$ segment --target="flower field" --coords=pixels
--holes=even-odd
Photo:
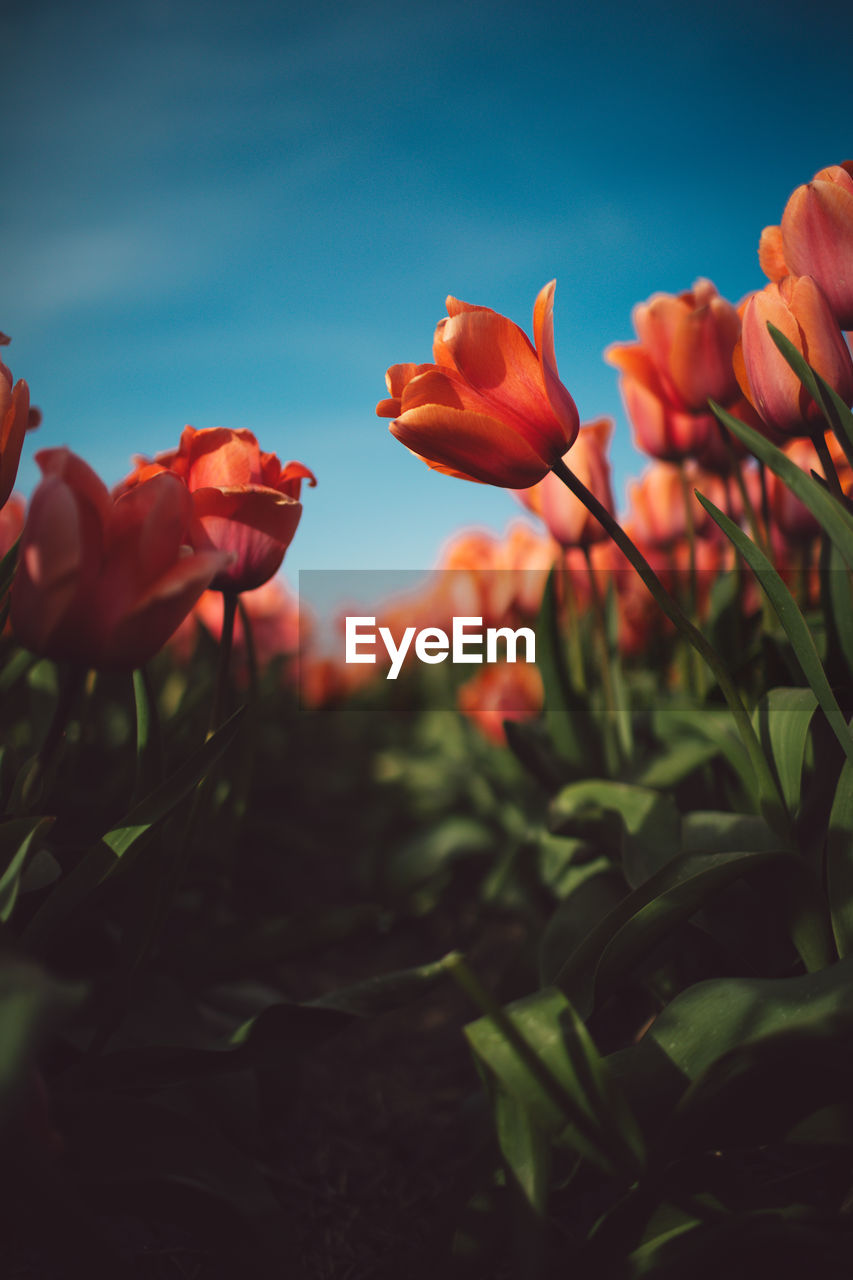
[[[324,475],[265,451],[248,426],[193,428],[111,488],[69,446],[36,451],[41,478],[28,501],[13,490],[22,450],[41,420],[26,384],[0,363],[0,803],[0,1097],[7,1273],[18,1279],[457,1276],[461,1280],[620,1279],[852,1273],[853,1260],[853,575],[853,162],[818,171],[759,238],[767,287],[734,304],[706,280],[635,306],[636,341],[609,346],[636,444],[649,461],[618,511],[611,479],[612,420],[582,417],[556,363],[554,281],[535,297],[531,334],[494,310],[448,297],[429,363],[393,363],[376,414],[441,487],[461,480],[508,489],[504,534],[463,528],[441,548],[433,573],[375,603],[343,602],[331,628],[278,575]],[[365,430],[382,430],[365,405]]]

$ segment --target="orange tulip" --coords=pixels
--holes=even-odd
[[[6,503],[12,491],[17,473],[25,434],[29,427],[37,425],[40,417],[37,410],[30,411],[28,384],[21,379],[13,385],[12,373],[0,359],[0,509]],[[8,344],[10,340],[6,335],[0,334],[0,346]]]
[[[768,426],[789,436],[808,435],[811,424],[823,422],[823,416],[775,344],[767,328],[768,321],[773,323],[793,344],[849,405],[853,399],[853,362],[848,348],[819,285],[809,276],[790,276],[767,286],[748,300],[744,309],[742,335],[734,354],[734,366],[742,390]]]
[[[607,537],[603,527],[555,474],[549,472],[540,483],[518,495],[524,505],[541,519],[551,535],[563,548],[588,546]],[[571,470],[610,513],[614,513],[609,464],[606,453],[614,425],[608,418],[581,427],[571,454]]]
[[[770,511],[773,522],[789,542],[800,543],[816,537],[820,531],[820,526],[812,514],[781,479],[770,471],[767,476],[767,482]],[[805,439],[791,439],[784,448],[784,453],[806,473],[815,472],[823,478],[826,473],[812,441]],[[853,489],[853,473],[845,455],[830,434],[827,438],[827,444],[843,491],[849,495]]]
[[[764,249],[762,264],[774,280],[779,278],[771,272],[780,270],[779,248],[781,240],[782,259],[791,275],[810,275],[821,288],[840,327],[853,327],[853,161],[820,170],[811,182],[796,188],[787,203],[777,235],[775,228],[766,229],[763,239]]]
[[[741,327],[736,308],[721,297],[711,282],[700,278],[691,290],[676,296],[660,293],[634,308],[632,316],[639,342],[611,345],[604,357],[622,371],[622,394],[638,448],[664,461],[677,461],[705,449],[716,432],[715,419],[706,409],[709,397],[727,406],[739,397],[730,359]]]
[[[14,633],[22,645],[41,655],[96,668],[132,669],[145,663],[161,648],[212,579],[229,561],[228,553],[216,551],[193,552],[187,545],[193,506],[186,488],[172,475],[155,475],[114,500],[89,465],[65,448],[43,450],[35,457],[44,477],[32,497],[23,532],[18,567],[11,594],[11,616]]]
[[[180,478],[191,492],[195,519],[192,532],[192,545],[198,549],[217,549],[231,553],[231,560],[212,582],[213,589],[242,592],[257,588],[275,574],[296,531],[302,509],[299,499],[302,479],[316,486],[314,475],[302,464],[294,461],[282,466],[275,454],[261,452],[255,436],[247,430],[216,428],[197,430],[188,426],[182,434],[179,449],[159,455],[152,463],[138,458],[136,471],[119,486],[120,492],[165,469]]]
[[[486,667],[459,687],[457,698],[460,711],[473,721],[485,736],[496,744],[506,743],[504,724],[505,720],[520,721],[532,719],[539,715],[544,705],[544,688],[537,666],[524,663],[501,663]]]
[[[558,378],[553,341],[553,301],[555,286],[553,280],[537,296],[533,317],[535,347],[517,325],[489,308],[469,305],[449,296],[447,302],[449,318],[438,322],[433,342],[434,365],[393,365],[385,375],[390,397],[377,404],[377,416],[392,418],[391,433],[435,470],[465,479],[511,488],[526,488],[539,481],[573,444],[579,429],[578,411],[569,393]]]

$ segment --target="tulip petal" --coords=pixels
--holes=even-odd
[[[541,479],[549,468],[522,436],[505,422],[484,413],[432,403],[408,410],[389,425],[391,433],[435,469],[446,469],[460,477],[509,488],[527,488]]]

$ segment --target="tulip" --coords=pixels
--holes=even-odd
[[[459,688],[457,696],[460,711],[473,721],[484,735],[496,744],[504,744],[506,740],[504,725],[505,720],[520,721],[536,718],[541,712],[544,704],[544,688],[537,666],[524,663],[500,663],[486,667]]]
[[[589,546],[608,537],[601,525],[556,475],[550,471],[540,483],[518,495],[523,504],[541,519],[556,542],[564,548]],[[612,420],[602,419],[582,427],[571,453],[571,470],[612,515],[614,511],[609,464],[605,455],[613,429]]]
[[[91,468],[66,448],[56,448],[35,455],[43,477],[32,498],[22,536],[18,567],[11,594],[11,620],[18,641],[37,654],[89,667],[128,670],[146,663],[164,644],[213,578],[228,562],[228,553],[211,550],[194,552],[187,544],[192,517],[192,501],[184,485],[175,476],[157,474],[114,499]]]
[[[533,319],[535,347],[517,325],[489,308],[469,305],[449,296],[447,300],[448,318],[438,322],[433,342],[434,365],[393,365],[385,375],[390,397],[377,404],[377,416],[391,417],[390,432],[432,468],[461,478],[511,488],[526,488],[542,479],[574,442],[580,425],[576,404],[557,376],[553,334],[553,301],[555,286],[553,280],[537,295]]]
[[[734,366],[742,390],[768,426],[789,436],[810,434],[810,424],[822,423],[822,415],[774,342],[767,328],[768,322],[774,324],[796,347],[813,367],[849,405],[853,400],[853,364],[850,353],[819,285],[809,276],[789,276],[779,282],[770,284],[749,299],[744,310],[741,338],[734,354]]]
[[[767,475],[768,498],[771,516],[775,525],[792,544],[810,540],[819,534],[821,528],[814,516],[779,477],[771,472]],[[825,478],[825,468],[812,441],[804,439],[791,439],[782,451],[806,473],[814,472]],[[853,487],[853,474],[849,463],[831,434],[827,439],[827,447],[844,493],[849,495]]]
[[[675,296],[660,293],[634,308],[632,316],[639,343],[611,345],[604,357],[622,371],[622,394],[638,448],[664,461],[678,461],[707,448],[716,432],[715,419],[706,409],[709,397],[727,405],[736,400],[739,394],[730,359],[741,328],[736,308],[719,296],[711,281],[699,279],[692,290]]]
[[[240,592],[256,589],[275,574],[296,531],[302,509],[299,499],[302,479],[316,486],[314,475],[302,464],[294,461],[282,466],[275,454],[261,453],[255,436],[247,430],[216,428],[197,430],[188,426],[183,432],[178,449],[158,456],[153,462],[137,459],[137,470],[118,487],[122,492],[164,469],[182,480],[191,493],[195,519],[191,536],[194,548],[230,552],[229,564],[214,578],[213,589]]]
[[[811,182],[797,188],[789,199],[781,220],[781,239],[785,261],[791,275],[808,275],[817,282],[824,294],[839,326],[843,328],[853,327],[853,161],[820,170]]]
[[[13,385],[12,373],[0,359],[0,509],[4,506],[12,491],[16,477],[25,434],[29,427],[37,425],[40,416],[37,410],[30,410],[28,384],[21,379]],[[0,345],[8,345],[10,339],[0,333]]]

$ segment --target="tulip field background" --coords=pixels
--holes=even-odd
[[[459,1280],[655,1280],[850,1275],[853,1268],[853,177],[846,83],[851,16],[754,3],[688,15],[665,3],[584,13],[558,5],[284,7],[135,3],[118,13],[96,0],[73,11],[49,2],[4,10],[7,180],[0,378],[0,1143],[3,1274],[12,1280],[455,1277]],[[451,634],[459,617],[526,635],[535,649],[476,664],[428,660],[414,634]],[[345,662],[345,616],[412,641],[398,674],[377,639],[375,664]]]

